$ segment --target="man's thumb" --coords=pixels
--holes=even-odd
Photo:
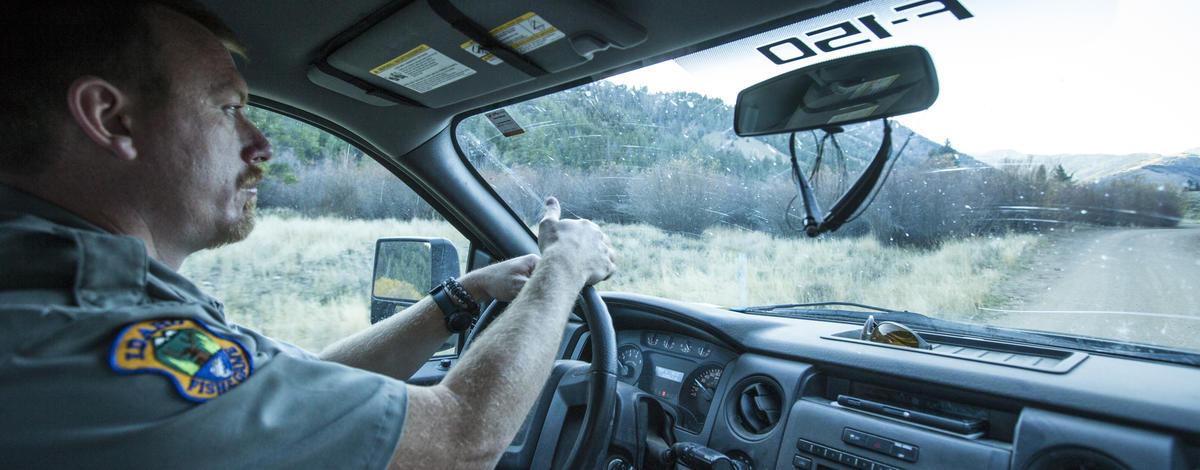
[[[561,208],[559,203],[556,198],[551,197],[546,200],[544,208],[545,212],[543,217],[543,221],[558,221],[561,214]]]

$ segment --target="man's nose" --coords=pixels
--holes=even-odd
[[[250,164],[257,164],[266,162],[272,157],[273,153],[272,146],[259,129],[247,120],[244,121],[248,129],[249,139],[246,146],[243,150],[243,159]]]

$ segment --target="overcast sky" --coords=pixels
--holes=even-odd
[[[1032,154],[1096,153],[1121,154],[1144,152],[1171,154],[1200,147],[1200,17],[1200,0],[960,0],[975,17],[961,20],[945,12],[892,25],[891,21],[904,17],[891,9],[914,0],[893,0],[858,7],[669,62],[612,78],[617,82],[662,92],[689,89],[733,103],[739,90],[780,73],[828,59],[872,50],[909,44],[923,44],[932,54],[940,81],[940,98],[931,109],[896,119],[937,142],[949,138],[958,150],[973,154],[1006,149]],[[815,42],[832,34],[808,36],[803,33],[873,13],[893,36],[875,41],[778,66],[755,51],[755,47],[793,36]],[[909,12],[930,11],[937,7],[925,6]]]

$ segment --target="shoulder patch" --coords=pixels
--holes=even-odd
[[[124,328],[114,341],[110,355],[110,365],[114,371],[126,374],[148,372],[161,374],[169,378],[183,398],[196,402],[203,402],[221,395],[247,379],[252,372],[252,365],[243,345],[237,341],[215,333],[201,322],[188,319],[163,319],[133,323]]]

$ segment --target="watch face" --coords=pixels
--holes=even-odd
[[[467,312],[461,311],[457,311],[447,316],[446,319],[447,329],[452,332],[456,333],[464,331],[470,327],[473,321],[473,316]]]

